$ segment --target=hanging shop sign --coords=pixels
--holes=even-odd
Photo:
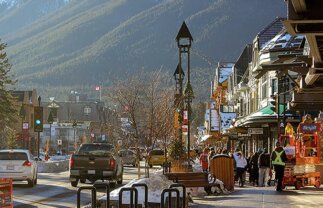
[[[301,133],[313,134],[314,133],[320,130],[320,125],[316,123],[312,123],[308,124],[304,123],[300,123],[299,125],[299,129]]]
[[[239,132],[237,136],[240,137],[249,137],[251,135],[248,133],[246,134],[240,133]]]
[[[248,128],[248,133],[249,135],[254,134],[263,134],[263,128]]]

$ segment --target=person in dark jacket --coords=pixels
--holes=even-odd
[[[258,183],[259,187],[265,186],[267,183],[269,177],[270,165],[270,155],[265,147],[264,150],[259,156],[258,162],[259,172],[259,176]]]
[[[282,185],[284,175],[285,163],[287,161],[287,157],[285,151],[281,145],[279,141],[278,143],[277,141],[275,150],[272,152],[271,157],[271,167],[273,167],[275,171],[275,178],[277,181],[276,191],[282,191]]]
[[[253,154],[250,159],[250,169],[251,179],[252,177],[253,181],[251,181],[254,186],[257,186],[258,184],[259,172],[258,159],[261,152],[261,151],[259,148],[258,151]]]

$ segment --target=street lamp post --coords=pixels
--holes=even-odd
[[[37,154],[39,160],[40,157],[40,131],[38,131],[38,135],[37,146]],[[41,96],[38,96],[38,104],[40,108],[41,105]]]
[[[74,137],[74,147],[76,150],[76,131],[77,123],[75,119],[73,123]]]
[[[177,136],[179,139],[180,143],[182,143],[182,124],[183,118],[182,120],[183,108],[183,104],[182,85],[184,78],[185,74],[180,65],[178,64],[176,69],[173,75],[176,83],[175,104],[174,102],[175,108],[175,119],[177,119],[176,123],[175,124],[175,129],[178,129]],[[178,125],[177,123],[178,121]]]
[[[192,87],[190,83],[191,82],[188,82],[185,91],[185,99],[187,111],[187,135],[188,139],[187,143],[188,155],[188,165],[190,165],[190,132],[191,114],[191,106],[192,100],[194,97],[194,95]]]
[[[52,111],[50,109],[50,111],[47,121],[48,122],[50,126],[49,139],[48,145],[49,149],[48,147],[49,150],[51,146],[51,125],[52,125],[54,120],[53,119]]]
[[[24,130],[25,132],[23,125],[24,127],[24,121],[26,116],[26,112],[24,106],[24,105],[23,103],[20,109],[19,115],[21,119],[21,136],[23,143],[25,149],[27,149],[27,143],[26,145]]]
[[[187,152],[188,160],[188,165],[190,165],[190,112],[191,114],[190,106],[193,96],[193,92],[192,87],[190,83],[190,52],[191,44],[193,40],[192,36],[185,22],[183,22],[179,31],[176,37],[177,44],[179,51],[179,67],[181,70],[182,62],[182,56],[183,54],[187,54],[187,85],[185,90],[188,112],[188,121],[187,148],[188,154]],[[180,101],[181,101],[180,107],[181,111],[180,110],[181,116],[180,114],[181,119],[183,116],[183,105],[184,105],[182,97],[183,91],[182,87],[181,85],[179,89],[181,97]],[[184,120],[180,119],[180,128],[182,128],[182,121]],[[182,134],[181,133],[180,138],[182,138]]]

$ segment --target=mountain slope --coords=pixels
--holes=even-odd
[[[285,16],[286,8],[284,1],[276,0],[168,0],[161,1],[149,0],[134,1],[130,0],[72,0],[66,5],[54,12],[37,19],[31,26],[22,30],[17,29],[14,33],[4,37],[3,41],[8,42],[8,53],[13,66],[13,72],[18,77],[20,87],[35,87],[50,88],[57,85],[62,87],[81,86],[88,86],[99,83],[108,84],[114,79],[123,77],[143,68],[148,71],[159,69],[162,65],[165,72],[173,72],[178,62],[178,51],[175,38],[182,22],[186,21],[194,40],[192,47],[191,66],[194,75],[194,68],[209,68],[211,74],[216,61],[234,61],[240,53],[244,45],[251,42],[254,36],[277,16]]]

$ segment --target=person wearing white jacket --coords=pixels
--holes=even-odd
[[[239,182],[239,186],[242,187],[244,186],[244,179],[243,175],[246,169],[247,164],[247,160],[246,159],[241,152],[238,152],[234,154],[234,156],[236,167],[237,177]]]

